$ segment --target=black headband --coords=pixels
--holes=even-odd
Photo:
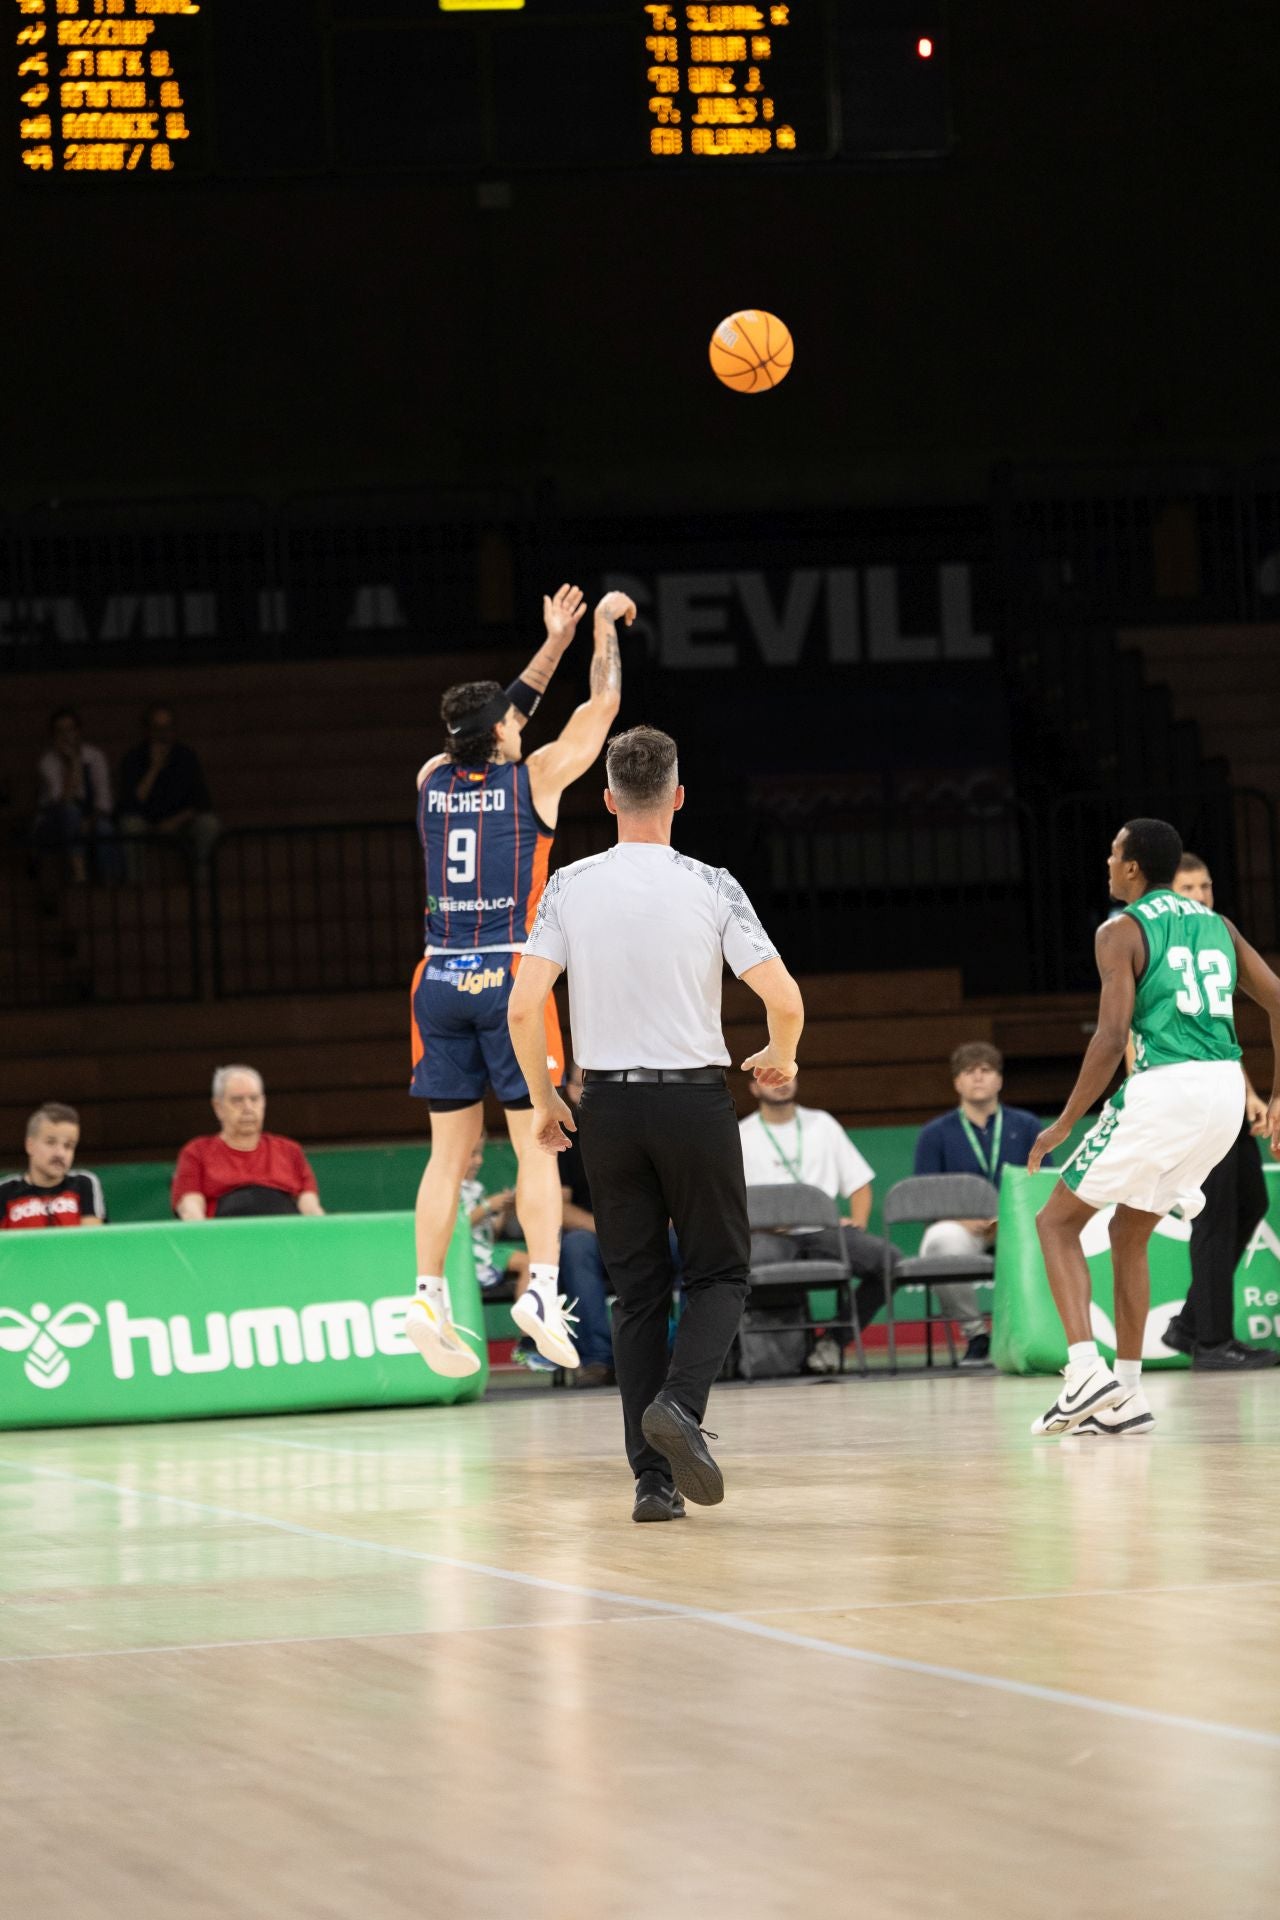
[[[493,696],[480,708],[465,716],[455,725],[447,724],[447,734],[453,739],[486,733],[504,719],[512,704],[509,694],[504,691]]]
[[[491,699],[473,714],[467,716],[456,726],[446,726],[450,738],[486,732],[505,718],[507,711],[513,706],[527,718],[532,717],[542,697],[522,678],[517,678],[507,689]]]

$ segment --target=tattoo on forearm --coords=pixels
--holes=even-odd
[[[567,647],[548,639],[541,646],[525,668],[521,677],[540,695],[545,693]]]
[[[616,628],[610,623],[604,636],[597,639],[597,647],[592,659],[590,671],[590,691],[593,697],[603,693],[619,693],[621,686],[621,660]]]

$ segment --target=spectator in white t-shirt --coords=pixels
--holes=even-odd
[[[32,842],[35,848],[60,852],[65,858],[68,878],[75,884],[84,884],[91,877],[113,880],[120,878],[118,852],[114,839],[112,786],[107,761],[101,749],[83,740],[79,715],[71,708],[55,710],[49,721],[50,746],[37,764],[38,808],[32,828]]]
[[[770,1260],[839,1257],[839,1248],[832,1244],[839,1235],[856,1281],[855,1300],[860,1323],[864,1328],[884,1304],[884,1241],[865,1230],[871,1211],[874,1171],[836,1118],[825,1111],[800,1106],[796,1099],[797,1079],[775,1088],[751,1083],[759,1110],[739,1124],[747,1188],[793,1182],[818,1188],[848,1207],[849,1222],[841,1227],[791,1237],[769,1233],[752,1235],[752,1267],[767,1265]],[[840,1361],[834,1340],[819,1341],[809,1363],[817,1370],[834,1370]],[[890,1271],[896,1271],[900,1255],[890,1247]]]

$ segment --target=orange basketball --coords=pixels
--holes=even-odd
[[[709,353],[712,369],[721,382],[735,391],[757,393],[772,389],[785,378],[792,364],[794,351],[792,337],[786,325],[774,315],[760,310],[744,310],[731,314],[717,326],[711,338]]]

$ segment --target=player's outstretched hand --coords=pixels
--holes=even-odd
[[[1245,1117],[1252,1137],[1259,1137],[1270,1133],[1268,1105],[1250,1084],[1246,1083]]]
[[[629,627],[635,619],[637,610],[634,600],[620,590],[614,590],[605,594],[595,609],[595,618],[608,620],[615,623],[620,619]]]
[[[543,596],[544,620],[547,639],[565,648],[570,643],[586,609],[585,597],[578,586],[565,583],[554,596]]]
[[[535,1107],[533,1117],[534,1137],[539,1147],[552,1154],[567,1151],[571,1144],[568,1133],[576,1132],[576,1122],[572,1108],[558,1095],[553,1092],[551,1102],[547,1107]]]
[[[1029,1155],[1027,1166],[1029,1172],[1034,1173],[1039,1171],[1046,1155],[1054,1150],[1066,1140],[1071,1130],[1070,1124],[1060,1119],[1044,1130],[1037,1136]]]
[[[1270,1101],[1263,1130],[1270,1135],[1270,1143],[1273,1156],[1280,1158],[1280,1096],[1276,1096]]]
[[[797,1077],[798,1065],[794,1059],[789,1061],[779,1059],[769,1046],[742,1061],[741,1068],[744,1072],[751,1072],[758,1085],[775,1088],[787,1085]]]

